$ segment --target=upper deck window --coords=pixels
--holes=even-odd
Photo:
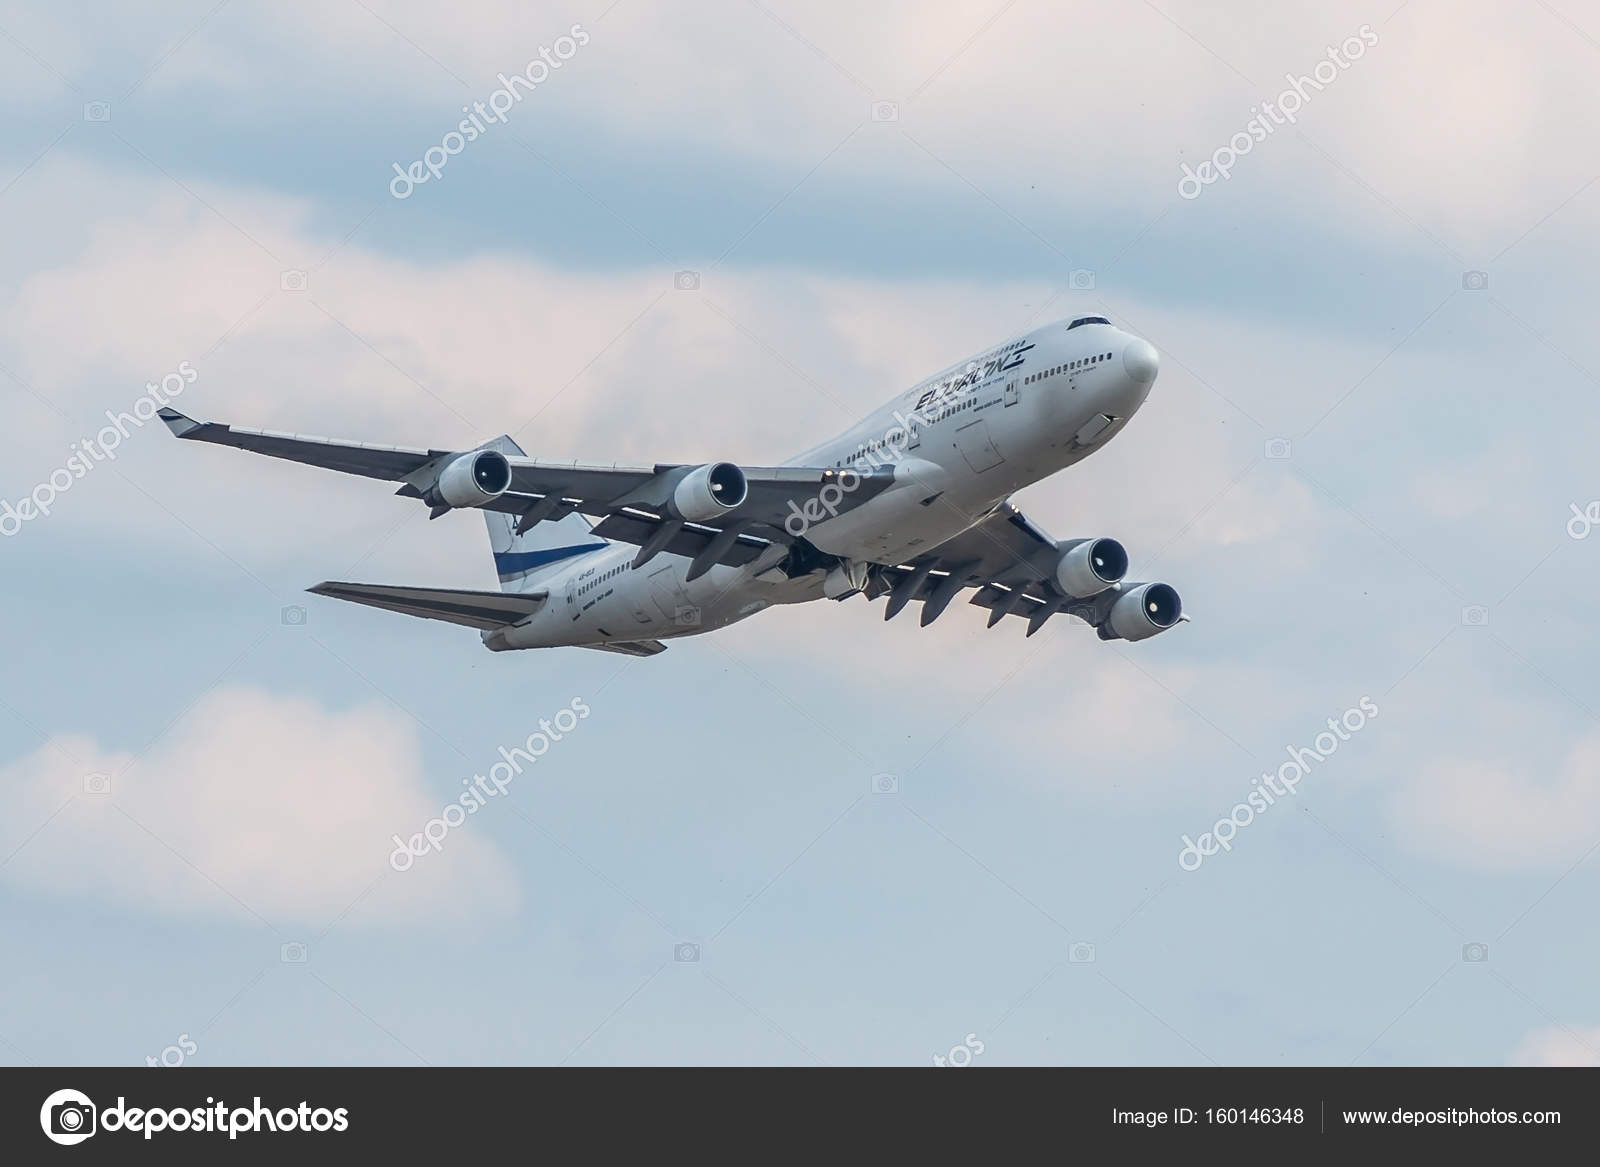
[[[1069,325],[1068,330],[1087,324],[1110,324],[1109,320],[1102,316],[1087,316],[1074,319]]]

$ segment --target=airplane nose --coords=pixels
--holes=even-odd
[[[1154,381],[1159,370],[1159,356],[1155,348],[1148,342],[1140,338],[1133,338],[1126,345],[1123,352],[1123,365],[1128,376],[1135,382],[1141,384],[1148,384]]]

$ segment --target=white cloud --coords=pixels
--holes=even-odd
[[[1512,527],[1525,523],[1534,503],[1544,499],[1528,499],[1525,485],[1539,481],[1533,459],[1520,447],[1519,440],[1501,440],[1491,449],[1469,454],[1456,462],[1419,468],[1410,486],[1414,504],[1420,513],[1453,523],[1473,523],[1476,530]]]
[[[1203,802],[1227,796],[1279,756],[1275,742],[1298,742],[1321,726],[1306,711],[1322,709],[1329,699],[1305,678],[1282,670],[1214,660],[1196,666],[1193,656],[1158,639],[1135,644],[1101,642],[1082,621],[1058,615],[1030,640],[1016,616],[993,629],[985,628],[987,613],[959,599],[931,628],[920,628],[915,604],[887,623],[883,599],[872,603],[857,597],[816,610],[780,608],[718,634],[723,650],[823,725],[857,725],[855,743],[870,757],[903,758],[907,737],[992,760],[995,772],[986,778],[1046,795],[1119,804],[1169,805],[1176,775],[1185,797]],[[1242,733],[1261,754],[1252,760],[1227,740],[1228,732]],[[870,692],[870,718],[860,718],[864,685]],[[1168,636],[1193,637],[1195,626],[1185,626]],[[998,731],[1004,740],[986,743],[979,735]]]
[[[0,872],[10,885],[39,894],[97,898],[157,912],[251,917],[241,903],[273,924],[326,924],[346,910],[357,924],[504,914],[519,898],[516,873],[493,844],[467,830],[452,831],[442,852],[428,855],[402,874],[389,866],[393,834],[408,837],[441,812],[442,800],[425,786],[414,727],[404,715],[374,705],[332,713],[303,698],[277,695],[253,688],[230,688],[207,695],[143,755],[113,751],[82,735],[61,735],[0,769],[6,853],[21,847]],[[110,781],[109,794],[89,790],[85,779],[98,773]]]
[[[1600,1027],[1547,1027],[1528,1033],[1520,1043],[1511,1058],[1512,1065],[1544,1067],[1589,1067],[1600,1066]]]
[[[669,271],[578,272],[535,261],[473,257],[436,263],[401,260],[346,243],[301,293],[279,289],[280,261],[310,266],[335,243],[306,227],[306,207],[294,201],[223,187],[195,188],[249,237],[166,183],[60,157],[41,163],[34,199],[68,201],[82,188],[119,191],[111,207],[78,210],[82,228],[55,242],[53,261],[18,269],[10,302],[0,301],[0,338],[18,353],[14,367],[75,421],[67,426],[40,407],[0,441],[12,448],[4,492],[16,498],[62,462],[70,442],[104,425],[103,410],[126,410],[147,382],[188,359],[199,377],[175,404],[194,416],[268,428],[449,448],[510,430],[534,456],[643,462],[727,458],[754,464],[777,461],[841,429],[920,376],[1027,323],[1018,305],[1044,299],[1044,288],[1013,282],[875,280],[791,272],[710,272],[700,292],[674,292]],[[1081,469],[1039,489],[1038,520],[1059,534],[1114,533],[1145,554],[1178,533],[1195,512],[1188,499],[1218,496],[1260,449],[1248,426],[1217,427],[1217,402],[1179,366],[1170,366],[1150,406],[1092,467],[1100,488],[1091,511],[1083,506]],[[325,474],[176,444],[154,425],[123,446],[118,467],[244,563],[315,537],[294,514],[367,491],[375,507],[399,508],[361,483],[337,485]],[[1311,504],[1300,487],[1263,488],[1247,481],[1229,492],[1203,522],[1203,534],[1230,544],[1264,542],[1307,520]],[[140,499],[119,510],[114,476],[103,470],[62,499],[49,523],[170,524]],[[1179,338],[1207,334],[1215,318],[1166,313],[1161,328]],[[270,494],[280,514],[241,532],[235,516]],[[1182,479],[1185,504],[1175,505],[1171,483]]]
[[[1577,740],[1550,773],[1538,773],[1526,756],[1515,761],[1491,757],[1460,757],[1424,764],[1414,779],[1397,791],[1388,805],[1392,822],[1420,849],[1433,856],[1468,866],[1492,870],[1542,870],[1567,866],[1600,836],[1600,734],[1589,734]]]
[[[1046,289],[1017,282],[874,280],[792,271],[711,271],[699,293],[674,292],[668,269],[577,272],[526,259],[401,260],[348,242],[302,293],[280,291],[276,263],[173,187],[60,157],[42,164],[38,191],[65,199],[84,186],[120,191],[114,206],[88,213],[80,241],[60,241],[58,261],[18,271],[12,304],[0,307],[0,339],[21,355],[17,365],[75,416],[126,405],[143,381],[188,357],[201,376],[177,404],[197,416],[286,430],[449,448],[510,428],[533,455],[646,462],[724,457],[752,464],[777,461],[852,422],[918,376],[1024,324]],[[1359,377],[1384,351],[1249,318],[1129,302],[1112,310],[1177,353],[1131,427],[1095,459],[1025,491],[1019,505],[1056,538],[1113,535],[1130,548],[1134,578],[1171,580],[1201,620],[1162,644],[1128,649],[1139,663],[1241,622],[1284,633],[1285,581],[1319,583],[1321,600],[1337,605],[1350,574],[1335,563],[1372,536],[1296,476],[1298,464],[1265,461],[1263,435],[1201,380],[1291,433],[1337,399],[1334,365]],[[375,534],[406,520],[436,564],[419,583],[491,587],[479,522],[425,523],[421,511],[371,483],[229,452],[178,444],[159,429],[138,435],[119,461],[144,489],[261,576],[298,557],[333,577]],[[1033,685],[1013,685],[1010,709],[1046,761],[1075,753],[1135,768],[1217,735],[1146,676],[1080,661],[1120,650],[1062,630],[1065,617],[1040,635],[1061,645],[1039,655]],[[753,652],[811,661],[823,677],[842,653],[859,658],[863,635],[954,710],[981,696],[1015,664],[1019,620],[986,634],[979,614],[959,603],[934,634],[918,632],[914,610],[884,629],[880,609],[855,602],[763,617],[748,640]],[[1272,722],[1277,740],[1296,740],[1303,712],[1341,701],[1358,677],[1313,693],[1301,673],[1259,658],[1222,677],[1216,664],[1184,673],[1167,658],[1162,680],[1224,727]],[[279,255],[319,256],[335,243],[310,228],[298,202],[210,187],[203,194]],[[125,530],[144,521],[165,537],[190,538],[104,470],[62,499],[47,523]],[[5,492],[17,496],[77,433],[20,427],[0,437],[13,450]],[[1266,619],[1233,598],[1243,588],[1274,606]],[[1271,709],[1244,697],[1228,708],[1223,694],[1272,692]],[[947,668],[954,637],[965,668]],[[912,724],[926,709],[888,715]],[[1283,373],[1304,365],[1319,382]]]
[[[286,103],[382,103],[416,123],[419,151],[452,123],[462,102],[487,97],[499,72],[518,69],[578,20],[592,30],[593,42],[537,92],[541,115],[640,138],[731,151],[759,165],[823,158],[880,98],[901,102],[900,122],[864,125],[863,149],[846,151],[830,163],[876,181],[898,176],[927,149],[986,189],[996,185],[1022,217],[1066,198],[1189,212],[1176,198],[1179,152],[1192,163],[1212,154],[1285,86],[1285,73],[1304,74],[1373,16],[1302,0],[1244,19],[1216,4],[1019,6],[998,12],[974,0],[927,4],[851,5],[712,3],[695,9],[622,4],[607,12],[496,0],[447,8],[414,0],[365,5],[282,4],[222,13],[162,60],[205,12],[182,3],[144,16],[137,34],[103,21],[88,29],[69,10],[32,9],[14,22],[16,39],[82,85],[160,64],[135,101],[155,101],[204,91],[238,111],[274,112]],[[1416,0],[1379,29],[1379,43],[1239,165],[1234,178],[1205,197],[1247,189],[1302,207],[1317,205],[1318,219],[1426,246],[1419,225],[1471,257],[1497,253],[1593,176],[1595,152],[1582,148],[1594,109],[1588,46],[1552,11],[1525,12],[1510,0]],[[23,93],[72,98],[56,73],[16,50],[7,85]],[[1110,171],[1125,181],[1084,184],[1081,176]]]

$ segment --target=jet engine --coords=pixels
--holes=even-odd
[[[672,508],[680,518],[693,522],[704,522],[716,519],[743,504],[748,495],[748,483],[742,470],[735,464],[723,462],[699,466],[679,481],[672,494]]]
[[[1128,568],[1128,556],[1121,544],[1110,538],[1080,540],[1063,553],[1056,568],[1056,578],[1063,591],[1070,597],[1084,599],[1094,596],[1120,581]]]
[[[496,500],[509,489],[513,477],[507,457],[495,450],[481,450],[463,454],[448,463],[440,474],[435,489],[439,500],[452,507],[477,507]]]
[[[1164,583],[1142,583],[1120,594],[1110,608],[1107,623],[1116,637],[1131,641],[1137,641],[1153,636],[1174,626],[1182,617],[1181,599],[1173,587]]]

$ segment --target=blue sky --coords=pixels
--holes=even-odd
[[[1153,341],[1164,357],[1153,397],[1117,443],[1017,500],[1053,536],[1115,535],[1139,576],[1175,583],[1195,621],[1142,645],[1106,644],[1061,620],[1029,640],[956,607],[929,630],[859,600],[776,611],[642,662],[575,650],[489,655],[470,632],[304,596],[321,579],[494,587],[479,517],[427,519],[377,484],[185,445],[146,425],[0,545],[6,678],[0,685],[0,894],[13,954],[0,1004],[0,1055],[6,1062],[140,1064],[188,1035],[195,1064],[925,1064],[976,1034],[980,1064],[1484,1064],[1600,1061],[1595,942],[1582,925],[1600,880],[1600,702],[1591,661],[1597,540],[1572,538],[1567,522],[1593,500],[1600,348],[1588,316],[1600,253],[1600,153],[1592,134],[1600,21],[1576,1],[1354,4],[694,4],[229,3],[100,8],[22,3],[0,17],[1,498],[15,504],[182,361],[197,374],[175,405],[238,424],[449,448],[510,431],[535,456],[766,464],[808,447],[933,370],[1035,323],[1092,309]],[[593,714],[412,870],[391,870],[391,848],[576,696]],[[1179,197],[1180,166],[1212,159],[1261,105],[1367,25],[1378,42],[1196,199]],[[408,199],[390,197],[390,178],[577,23],[590,40]],[[1193,873],[1177,854],[1364,696],[1380,713]]]

